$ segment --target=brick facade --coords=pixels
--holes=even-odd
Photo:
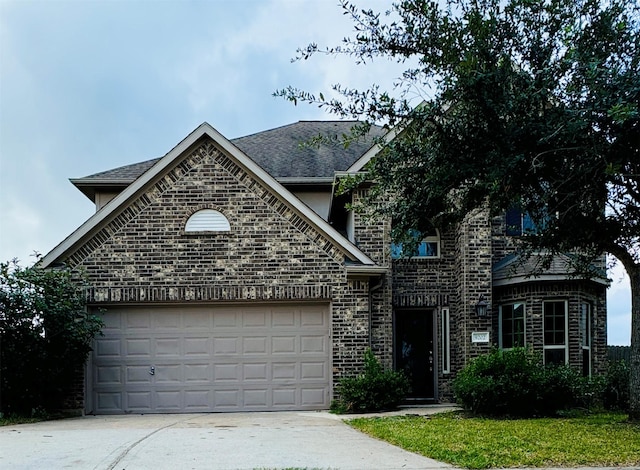
[[[396,366],[396,317],[399,312],[413,312],[426,316],[433,326],[434,393],[431,399],[446,401],[452,400],[451,381],[466,362],[499,344],[499,305],[517,302],[526,304],[526,344],[541,352],[543,348],[542,304],[548,300],[565,300],[568,307],[569,363],[580,368],[584,359],[580,335],[580,305],[587,304],[592,308],[591,343],[592,373],[604,372],[606,353],[606,305],[604,285],[593,282],[567,279],[550,282],[530,279],[495,287],[492,268],[513,250],[513,241],[505,235],[504,217],[491,217],[483,210],[472,214],[454,230],[440,234],[439,257],[412,259],[391,259],[390,221],[372,221],[355,212],[353,216],[354,243],[380,270],[375,274],[350,275],[344,251],[291,205],[284,196],[249,170],[211,138],[205,135],[184,151],[179,158],[152,179],[62,257],[58,259],[86,274],[90,287],[87,293],[90,307],[107,308],[114,306],[197,304],[221,305],[230,302],[326,302],[330,304],[332,386],[342,378],[360,372],[364,350],[369,346],[387,367]],[[185,233],[185,223],[194,212],[212,208],[225,216],[230,224],[229,232]],[[480,319],[475,313],[475,305],[482,296],[490,304],[489,315]],[[443,314],[447,310],[449,318],[448,350],[444,351]],[[472,342],[473,333],[489,333],[489,342]],[[71,407],[80,405],[79,385],[69,402]],[[353,191],[352,202],[358,204],[367,189]],[[449,351],[450,370],[444,371],[444,353]]]

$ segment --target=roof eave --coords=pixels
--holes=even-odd
[[[91,235],[103,221],[107,219],[124,203],[169,166],[172,162],[204,136],[211,138],[251,173],[271,187],[288,203],[314,226],[318,230],[335,243],[348,258],[366,265],[376,265],[373,261],[332,227],[328,223],[296,197],[280,183],[270,175],[232,143],[210,125],[205,122],[193,131],[155,164],[128,186],[101,210],[97,212],[51,251],[42,259],[41,266],[46,268],[56,261],[75,245]]]
[[[493,280],[493,286],[497,287],[528,283],[536,282],[553,281],[557,282],[560,281],[589,281],[606,286],[608,285],[608,281],[606,279],[598,278],[583,278],[562,274],[543,274],[536,276],[519,275],[511,277]]]

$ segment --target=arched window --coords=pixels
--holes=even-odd
[[[221,232],[230,231],[230,225],[228,219],[223,214],[218,211],[210,209],[203,209],[191,215],[191,216],[187,221],[185,227],[185,232]]]

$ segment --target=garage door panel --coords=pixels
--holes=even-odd
[[[300,350],[301,354],[307,354],[326,353],[328,348],[328,342],[326,336],[322,335],[314,335],[310,336],[300,336]]]
[[[287,388],[278,388],[273,390],[273,406],[279,408],[283,407],[287,408],[295,406],[297,401],[296,399],[297,391],[295,387],[291,387]]]
[[[214,356],[223,355],[237,355],[239,352],[238,342],[239,344],[239,338],[235,336],[230,337],[214,338],[213,343],[213,352]]]
[[[158,385],[169,384],[181,384],[184,380],[182,372],[182,365],[162,365],[161,367],[157,367],[155,371],[155,381]]]
[[[289,311],[273,311],[271,318],[271,326],[275,328],[292,327],[296,327],[296,313],[293,309]]]
[[[189,390],[185,391],[184,396],[185,410],[189,412],[203,411],[207,411],[211,409],[212,403],[212,394],[211,390],[207,389],[200,389],[198,390]]]
[[[250,364],[244,364],[243,369],[243,377],[244,381],[258,381],[263,382],[268,379],[267,372],[268,367],[266,363],[252,363]]]
[[[264,355],[268,354],[267,343],[267,336],[258,336],[254,337],[243,337],[243,354],[246,355],[251,354],[256,355]]]
[[[296,362],[277,362],[272,364],[272,381],[295,380],[297,377],[297,372],[298,368]]]
[[[201,382],[205,383],[209,383],[212,379],[212,367],[210,363],[203,363],[199,364],[195,363],[190,363],[184,365],[184,378],[185,382],[192,383]]]
[[[318,361],[320,362],[303,362],[300,364],[301,376],[300,378],[303,380],[319,380],[321,381],[328,380],[328,376],[327,363]]]
[[[104,365],[96,369],[96,382],[99,384],[104,386],[109,385],[116,385],[118,386],[122,384],[122,373],[121,366],[117,365]]]
[[[222,411],[233,411],[237,410],[241,408],[240,392],[236,389],[230,390],[214,390],[214,409]]]
[[[122,392],[100,392],[95,394],[96,408],[99,409],[103,413],[122,413],[123,407],[122,396]]]
[[[151,411],[153,407],[152,400],[152,391],[128,391],[125,395],[126,403],[126,407],[129,409],[139,411]]]
[[[212,345],[212,340],[208,337],[193,337],[186,336],[184,339],[184,352],[185,356],[203,356],[208,357],[211,355]]]
[[[228,305],[219,307],[143,308],[113,309],[105,314],[105,322],[112,326],[96,342],[92,357],[93,369],[91,388],[93,401],[91,413],[239,411],[320,409],[328,407],[330,376],[328,305],[278,305],[236,306]]]
[[[219,311],[214,315],[213,320],[213,326],[215,329],[232,328],[237,328],[238,326],[237,314],[233,312],[225,311]]]
[[[126,366],[126,380],[127,384],[145,384],[150,385],[152,382],[152,376],[150,373],[150,366],[146,365],[130,365]]]
[[[212,326],[212,319],[208,312],[204,310],[200,310],[196,312],[186,312],[183,316],[183,326],[185,330],[209,330]]]
[[[270,403],[269,396],[269,389],[265,387],[260,389],[245,389],[243,392],[243,403],[244,407],[253,410],[262,408],[267,409]]]
[[[328,319],[324,311],[320,309],[312,310],[313,309],[308,309],[301,312],[301,326],[306,327],[318,326],[319,327],[326,327]]]
[[[95,343],[94,350],[94,354],[98,357],[104,358],[111,357],[119,358],[122,354],[121,347],[121,340],[117,338],[98,338]]]
[[[155,342],[155,353],[157,357],[168,356],[178,357],[181,356],[181,351],[180,347],[182,343],[181,338],[177,337],[173,337],[171,338],[157,338]]]
[[[214,378],[215,382],[219,382],[240,381],[241,374],[240,373],[240,364],[234,363],[227,364],[214,364]]]
[[[170,311],[166,312],[156,312],[152,317],[153,319],[153,325],[155,330],[161,332],[166,330],[172,332],[179,328],[181,325],[181,319],[185,316],[179,314],[179,312]]]
[[[306,407],[310,407],[323,406],[325,394],[325,389],[322,387],[316,387],[304,388],[304,386],[301,390],[301,400],[302,406]]]
[[[140,330],[149,330],[151,327],[151,313],[148,311],[139,311],[132,315],[124,315],[123,329],[126,329],[127,331]]]
[[[241,323],[242,327],[264,327],[267,325],[266,321],[267,315],[265,311],[256,309],[246,309],[240,317],[243,321]]]
[[[151,344],[151,340],[148,338],[129,338],[124,340],[125,350],[125,355],[131,357],[151,357],[152,353]]]
[[[297,337],[294,335],[290,335],[288,336],[277,336],[272,338],[272,354],[291,354],[296,353],[296,349]]]

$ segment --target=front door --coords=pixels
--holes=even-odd
[[[433,311],[415,310],[395,312],[395,360],[396,370],[404,371],[410,381],[412,390],[407,397],[411,399],[435,399],[434,377],[435,373]]]

